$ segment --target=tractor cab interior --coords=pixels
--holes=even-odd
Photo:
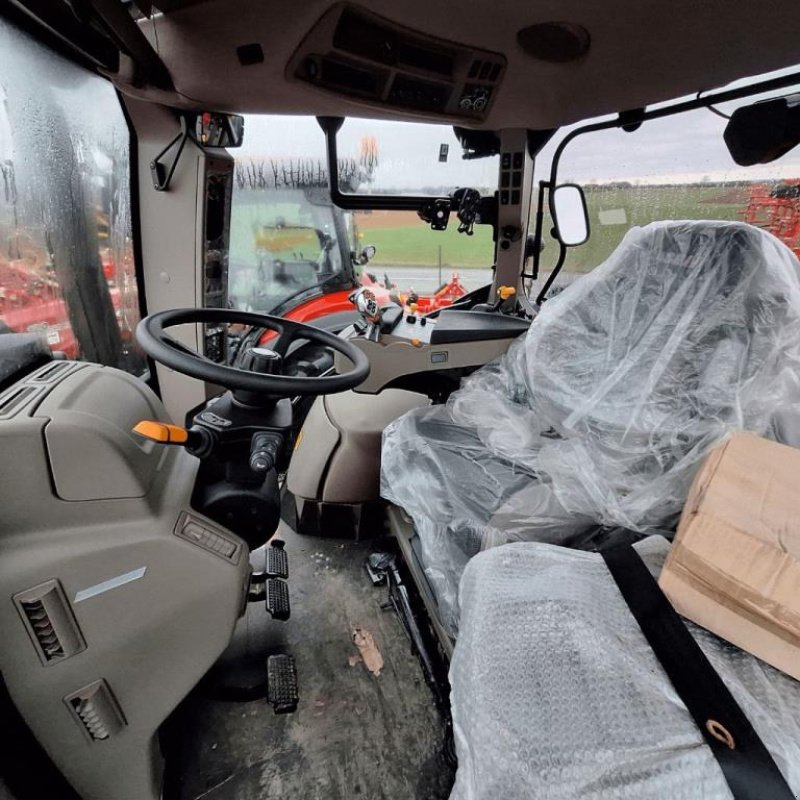
[[[800,11],[776,2],[730,3],[475,3],[464,9],[426,3],[247,3],[240,0],[15,0],[0,6],[0,716],[9,737],[0,750],[0,799],[151,800],[586,798],[788,798],[800,792],[800,682],[698,626],[686,627],[756,732],[758,772],[737,772],[770,792],[744,794],[705,729],[677,693],[610,576],[609,554],[629,544],[654,576],[670,550],[689,488],[707,453],[737,430],[800,448],[800,104]]]

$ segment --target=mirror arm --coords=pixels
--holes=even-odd
[[[186,142],[189,135],[186,118],[182,115],[180,119],[181,130],[170,142],[150,163],[150,171],[155,191],[167,191]],[[170,150],[175,150],[171,162],[167,165],[162,161]]]
[[[561,270],[565,262],[567,249],[565,245],[558,239],[560,248],[558,260],[552,271],[536,299],[536,305],[540,307],[545,298],[547,293]]]

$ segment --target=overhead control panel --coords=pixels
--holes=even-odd
[[[360,99],[373,106],[405,109],[425,115],[458,118],[479,122],[485,118],[494,100],[506,69],[506,58],[501,54],[476,49],[416,32],[362,8],[340,3],[328,11],[311,30],[290,61],[287,70],[287,78],[306,82],[328,92]]]

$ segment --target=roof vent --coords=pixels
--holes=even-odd
[[[66,659],[86,649],[86,644],[61,586],[57,580],[50,580],[35,587],[15,595],[13,599],[23,620],[41,661],[46,666]]]
[[[474,59],[471,65],[468,74],[468,79],[473,80],[477,80],[492,83],[496,83],[502,70],[502,64],[498,62],[494,62],[490,60]]]
[[[117,701],[105,680],[100,679],[64,698],[65,702],[72,713],[74,718],[88,736],[91,741],[105,741],[123,729],[126,724],[125,718]]]

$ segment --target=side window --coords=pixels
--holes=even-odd
[[[0,332],[40,332],[54,351],[63,351],[68,357],[99,362],[140,374],[147,363],[134,342],[134,331],[139,319],[139,305],[132,247],[129,162],[129,131],[111,83],[67,61],[0,19]]]
[[[630,228],[659,220],[720,220],[743,221],[767,229],[800,255],[800,180],[800,154],[792,151],[774,163],[743,168],[734,163],[722,138],[727,120],[720,114],[730,114],[739,103],[716,108],[717,114],[705,108],[644,123],[638,131],[627,133],[618,128],[577,136],[564,150],[558,173],[558,183],[578,182],[585,190],[591,228],[590,239],[583,245],[568,249],[566,263],[556,282],[556,288],[601,264],[612,253]],[[543,227],[545,247],[540,258],[541,273],[546,276],[558,257],[558,245],[547,235],[552,225],[548,214]],[[537,179],[547,179],[555,142],[537,158]]]

